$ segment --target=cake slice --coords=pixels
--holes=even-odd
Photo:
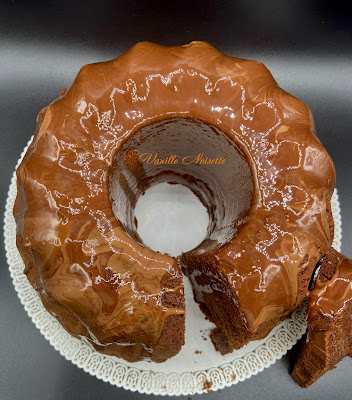
[[[314,288],[311,292],[307,315],[308,329],[306,341],[303,345],[293,371],[292,376],[302,388],[307,388],[328,371],[333,369],[337,363],[346,356],[352,357],[352,261],[340,254],[332,248],[322,262]]]

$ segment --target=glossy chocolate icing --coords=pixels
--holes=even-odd
[[[307,318],[309,327],[312,328],[315,323],[320,321],[316,319],[318,315],[326,320],[333,320],[343,314],[352,304],[352,261],[346,257],[335,251],[333,251],[336,268],[332,278],[327,280],[320,278],[319,274],[315,284],[314,288],[309,295],[309,301],[308,314]]]
[[[263,322],[289,312],[302,300],[298,274],[309,265],[311,269],[331,245],[332,235],[328,209],[336,178],[333,163],[316,136],[312,116],[306,105],[280,88],[264,65],[258,62],[228,57],[205,42],[193,42],[187,46],[167,47],[141,42],[115,60],[83,66],[71,87],[41,112],[35,137],[18,171],[18,194],[15,210],[19,248],[26,265],[26,271],[32,284],[40,293],[45,304],[60,320],[73,335],[85,335],[96,345],[143,347],[137,359],[153,355],[167,317],[183,315],[180,267],[175,259],[144,247],[138,237],[133,216],[133,207],[138,197],[151,184],[163,180],[186,183],[203,201],[210,213],[208,238],[193,251],[186,254],[187,262],[201,265],[203,260],[211,258],[220,279],[227,282],[249,330],[256,331]],[[121,161],[126,149],[134,148],[154,152],[147,144],[151,144],[167,155],[190,150],[181,146],[187,140],[193,155],[198,143],[205,153],[232,157],[224,167],[219,165],[175,169],[137,164],[130,168]],[[175,294],[179,300],[168,306],[163,305],[164,293]],[[153,134],[162,139],[153,141]]]

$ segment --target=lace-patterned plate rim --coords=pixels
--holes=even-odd
[[[142,393],[158,395],[190,395],[219,390],[242,381],[260,372],[274,363],[289,351],[304,334],[306,327],[305,304],[301,305],[292,313],[291,317],[282,322],[278,328],[273,330],[266,339],[253,350],[240,357],[236,357],[236,350],[232,354],[234,358],[230,361],[211,368],[196,371],[179,373],[173,372],[167,373],[137,368],[133,365],[117,358],[98,353],[86,340],[72,337],[51,314],[47,312],[42,304],[39,296],[29,283],[23,272],[24,267],[22,259],[16,247],[16,227],[12,212],[17,190],[15,172],[11,181],[6,204],[4,223],[5,249],[10,272],[15,289],[26,311],[35,325],[55,349],[68,360],[91,375],[111,384],[119,387]],[[342,233],[340,207],[336,189],[331,203],[335,226],[335,236],[333,245],[336,250],[340,251]],[[27,150],[28,145],[24,150],[17,164],[16,169]]]

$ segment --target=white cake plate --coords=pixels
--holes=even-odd
[[[304,306],[298,307],[291,316],[276,327],[272,331],[264,340],[251,342],[243,348],[225,356],[221,356],[214,348],[209,338],[209,331],[215,326],[206,319],[193,299],[191,286],[185,278],[186,312],[186,333],[185,344],[178,355],[161,364],[145,361],[130,363],[115,357],[100,354],[84,339],[79,340],[69,335],[53,316],[46,311],[37,293],[31,286],[23,272],[24,264],[16,246],[16,229],[13,213],[13,206],[17,192],[16,176],[14,172],[9,190],[6,206],[4,226],[6,255],[14,285],[22,304],[36,326],[44,336],[65,358],[92,375],[113,385],[134,391],[158,395],[190,395],[223,388],[237,383],[246,379],[268,367],[283,356],[302,336],[306,329],[306,322]],[[341,242],[341,217],[337,192],[336,189],[332,199],[332,210],[335,223],[335,235],[333,247],[340,252]],[[27,147],[22,154],[18,164],[25,153]]]

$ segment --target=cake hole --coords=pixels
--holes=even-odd
[[[220,247],[233,238],[244,224],[252,203],[253,189],[252,173],[245,155],[237,143],[218,128],[197,119],[176,117],[152,123],[135,131],[121,145],[114,158],[109,175],[110,200],[115,217],[131,237],[142,244],[162,252],[168,252],[174,255],[187,250],[179,241],[179,250],[160,247],[160,241],[176,241],[176,226],[183,223],[183,233],[180,231],[180,240],[189,233],[195,234],[200,229],[199,237],[190,238],[188,248],[200,254]],[[185,188],[180,189],[183,196],[175,197],[175,209],[181,210],[181,203],[187,205],[189,190],[206,209],[208,214],[206,232],[204,237],[203,228],[197,227],[197,220],[183,218],[181,213],[173,220],[162,220],[171,204],[166,199],[163,214],[156,212],[161,206],[160,201],[153,212],[154,206],[150,200],[141,199],[150,188],[154,188],[148,197],[154,193],[157,184],[171,183],[185,186],[188,190],[186,196]],[[150,237],[142,239],[145,221],[138,221],[141,217],[135,209],[139,200],[149,205],[154,227],[158,226],[160,238],[154,237],[157,242],[150,242]],[[152,232],[158,235],[155,228]],[[142,218],[148,218],[147,214]]]
[[[135,217],[137,221],[137,233],[144,244],[153,250],[162,253],[166,253],[173,256],[177,256],[198,246],[207,237],[207,230],[209,223],[209,216],[206,208],[190,189],[183,185],[179,184],[160,183],[153,186],[140,196],[135,207]]]

